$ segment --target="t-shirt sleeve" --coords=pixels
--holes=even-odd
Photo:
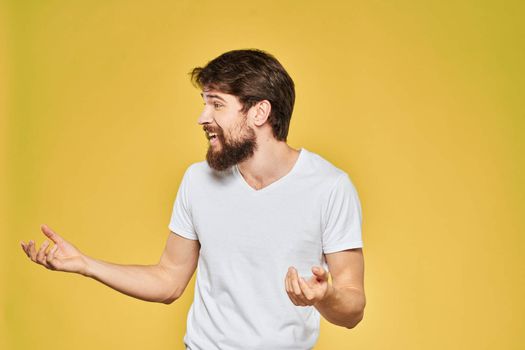
[[[362,217],[361,206],[357,191],[347,174],[343,173],[338,178],[329,195],[328,202],[325,207],[323,239],[323,253],[331,253],[344,250],[363,247],[362,234],[361,230],[362,226]]]
[[[190,192],[190,172],[191,166],[186,171],[183,177],[176,196],[173,207],[169,225],[168,226],[170,231],[187,239],[198,240],[198,237],[193,224],[191,209],[191,204],[189,196]]]

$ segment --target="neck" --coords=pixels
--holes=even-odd
[[[299,155],[299,151],[292,148],[283,141],[278,141],[272,138],[262,141],[258,139],[257,148],[252,157],[238,164],[238,168],[242,175],[249,184],[256,189],[260,189],[274,182],[284,176],[291,171],[297,160]]]

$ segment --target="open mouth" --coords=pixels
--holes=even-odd
[[[211,144],[215,144],[218,140],[218,136],[217,133],[210,132],[206,132],[206,136],[209,141]]]

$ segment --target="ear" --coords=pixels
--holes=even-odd
[[[260,126],[264,124],[267,120],[270,114],[271,110],[271,103],[267,100],[264,100],[260,101],[254,106],[253,107],[255,111],[255,114],[253,118],[253,121],[256,126]]]

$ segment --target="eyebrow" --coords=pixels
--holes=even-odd
[[[208,94],[207,97],[211,97],[216,98],[226,103],[227,103],[227,101],[221,97],[217,95],[213,94]],[[200,95],[204,98],[204,95],[201,91]]]

